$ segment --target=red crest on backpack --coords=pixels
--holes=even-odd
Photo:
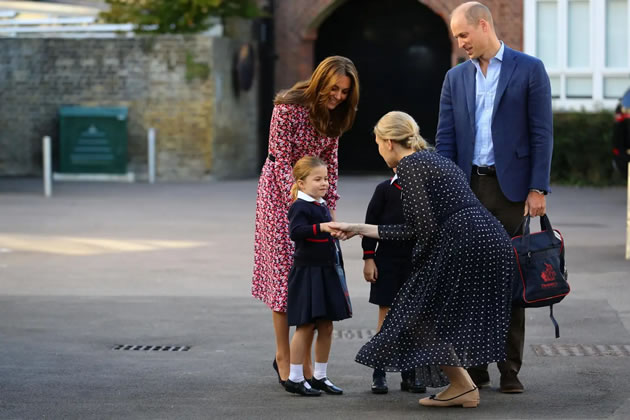
[[[546,267],[545,271],[541,273],[541,278],[542,278],[544,282],[551,282],[555,280],[556,278],[556,274],[551,264],[545,263],[545,267]]]

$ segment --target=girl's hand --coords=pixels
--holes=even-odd
[[[319,225],[319,229],[323,232],[327,232],[329,233],[336,238],[341,232],[333,226],[336,222],[329,222],[327,223],[320,223]]]
[[[330,227],[330,224],[333,222],[329,222],[327,223],[320,223],[320,231],[323,232],[334,233],[335,230]]]
[[[366,281],[372,283],[376,282],[376,281],[378,277],[378,270],[376,265],[374,259],[365,259],[364,262],[363,274]]]
[[[345,233],[341,231],[333,226],[336,222],[328,222],[326,223],[320,223],[320,231],[330,233],[332,237],[338,238]]]
[[[343,240],[349,239],[358,234],[358,232],[353,232],[351,231],[355,225],[349,223],[339,222],[329,222],[328,225],[334,231],[330,233],[336,238]]]

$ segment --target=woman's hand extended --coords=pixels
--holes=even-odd
[[[378,232],[378,225],[362,224],[351,223],[341,222],[329,222],[328,224],[331,229],[336,230],[342,232],[336,235],[334,234],[332,235],[341,239],[348,239],[356,235],[362,235],[373,238],[379,239]]]
[[[352,224],[341,222],[329,222],[328,224],[330,229],[332,230],[331,233],[332,236],[341,240],[346,240],[356,236],[359,232],[352,232]]]

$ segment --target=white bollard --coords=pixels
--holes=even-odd
[[[147,155],[148,163],[148,182],[152,185],[155,181],[155,129],[151,127],[148,131],[148,157]]]
[[[45,197],[51,197],[52,193],[52,167],[51,144],[51,138],[48,136],[44,136],[42,141],[43,141],[42,147],[43,153],[43,175],[44,193]]]
[[[626,247],[626,251],[625,256],[626,260],[630,260],[630,162],[628,162],[628,178],[627,189],[628,187],[627,194],[627,230]]]

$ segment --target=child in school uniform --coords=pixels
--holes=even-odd
[[[325,202],[322,198],[328,190],[329,183],[326,163],[316,157],[306,155],[296,163],[293,170],[294,184],[292,188],[293,203],[288,212],[290,237],[295,243],[294,261],[288,279],[288,294],[287,313],[289,326],[297,326],[290,347],[290,375],[284,386],[287,391],[305,396],[318,396],[323,391],[329,394],[338,395],[343,393],[342,389],[334,385],[327,377],[327,365],[332,341],[333,321],[351,318],[352,310],[346,284],[342,258],[338,241],[331,236],[328,224],[332,219]],[[315,364],[313,378],[307,382],[303,375],[303,363],[313,329],[317,329],[317,337],[315,345]]]
[[[387,241],[364,237],[362,241],[364,268],[363,272],[365,280],[371,284],[369,302],[379,306],[378,325],[376,329],[380,330],[384,319],[387,314],[398,291],[410,275],[413,241]],[[401,196],[401,188],[397,181],[397,176],[378,184],[370,201],[366,213],[365,224],[387,225],[402,224],[406,221],[403,214]],[[415,371],[406,371],[401,373],[402,378],[401,390],[418,393],[426,392],[426,388],[419,379],[415,377]],[[375,369],[373,375],[372,392],[376,394],[384,394],[388,392],[385,370]]]

